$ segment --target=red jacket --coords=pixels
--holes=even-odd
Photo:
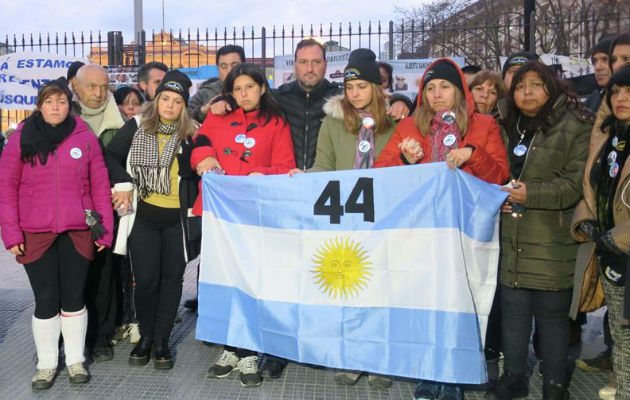
[[[474,112],[474,100],[467,86],[464,83],[464,93],[467,105],[468,115],[468,130],[463,136],[461,146],[470,145],[476,147],[468,161],[462,165],[461,169],[487,182],[497,184],[504,184],[509,178],[509,170],[504,143],[501,136],[499,127],[494,119],[490,116]],[[423,159],[419,160],[418,164],[431,162],[431,148],[430,133],[425,136],[420,133],[416,127],[414,117],[410,116],[401,121],[375,163],[375,167],[382,167],[404,165],[398,145],[405,137],[416,139],[421,145],[424,153]],[[420,80],[418,106],[421,106],[424,77]],[[451,61],[456,67],[463,83],[465,78],[458,65],[448,59],[439,59]]]
[[[204,159],[210,156],[215,157],[227,175],[245,176],[253,172],[259,172],[266,175],[287,173],[290,169],[295,168],[295,160],[292,140],[289,125],[282,119],[272,118],[265,126],[263,118],[259,118],[258,111],[245,112],[240,108],[224,116],[209,114],[201,127],[195,140],[195,148],[192,152],[191,159],[191,165],[193,169]],[[201,194],[197,199],[193,208],[193,213],[200,216],[202,212]]]

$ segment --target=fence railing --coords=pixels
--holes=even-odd
[[[511,13],[492,23],[485,20],[460,23],[427,21],[377,22],[317,25],[226,28],[184,29],[146,33],[135,40],[123,37],[121,32],[94,32],[5,35],[4,40],[0,39],[0,54],[21,51],[38,51],[83,57],[102,65],[138,65],[150,61],[160,61],[172,68],[193,67],[215,63],[216,49],[227,44],[242,45],[249,60],[271,71],[274,56],[292,54],[298,41],[307,37],[313,37],[323,42],[329,51],[346,50],[362,47],[371,48],[380,59],[444,57],[464,56],[468,63],[498,69],[500,56],[523,50],[524,24],[520,14]],[[554,53],[560,49],[560,54],[582,57],[589,56],[594,43],[604,34],[615,34],[629,29],[630,19],[627,12],[601,17],[596,20],[588,15],[569,15],[562,21],[540,18],[536,24],[536,50],[540,53]],[[25,116],[24,112],[8,112],[4,109],[0,114],[0,127],[4,130],[10,122],[17,122]],[[570,32],[566,37],[559,37],[557,32]]]

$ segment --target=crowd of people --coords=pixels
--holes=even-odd
[[[501,210],[501,251],[497,287],[488,323],[484,349],[490,380],[486,388],[496,400],[513,399],[529,395],[526,361],[532,335],[542,374],[544,399],[567,399],[572,368],[567,367],[568,351],[588,312],[607,304],[607,350],[593,359],[577,361],[578,366],[589,371],[611,369],[616,379],[600,391],[600,398],[630,400],[630,328],[628,324],[628,254],[630,242],[630,165],[627,161],[630,118],[630,34],[603,39],[591,54],[598,90],[582,103],[568,83],[560,78],[533,53],[510,54],[500,73],[471,66],[462,70],[452,59],[439,58],[424,71],[415,102],[393,92],[392,68],[367,49],[356,49],[350,54],[342,85],[325,80],[326,49],[314,39],[300,40],[295,50],[295,81],[271,90],[262,69],[247,62],[242,47],[228,44],[217,51],[218,77],[203,83],[191,98],[189,92],[192,83],[186,75],[157,61],[138,69],[138,90],[126,86],[110,93],[107,71],[98,65],[73,64],[66,77],[52,80],[39,90],[36,109],[11,135],[0,159],[0,227],[4,245],[25,268],[36,300],[31,325],[39,362],[31,383],[34,390],[51,388],[57,375],[61,337],[70,383],[81,384],[90,380],[85,353],[98,363],[112,360],[114,343],[127,337],[135,344],[129,356],[129,365],[142,366],[150,362],[159,370],[175,367],[169,341],[181,299],[185,265],[199,255],[201,238],[199,178],[205,173],[249,176],[372,168],[444,162],[492,184],[501,185],[508,197]],[[279,379],[289,360],[227,345],[207,375],[218,380],[238,370],[242,386],[259,386],[263,379]],[[423,380],[418,383],[415,399],[462,400],[463,391],[460,385]],[[355,385],[363,371],[337,371],[336,384]],[[391,387],[391,377],[368,373],[368,384],[379,389]],[[197,310],[198,300],[186,300],[185,307]],[[498,361],[504,356],[504,372],[499,376]]]

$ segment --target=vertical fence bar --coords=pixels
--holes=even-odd
[[[393,21],[389,20],[389,27],[388,38],[389,44],[388,42],[389,47],[388,51],[389,53],[389,59],[394,59],[394,25]]]
[[[261,30],[261,54],[262,68],[265,72],[266,74],[266,66],[267,62],[266,57],[266,29],[264,25]]]

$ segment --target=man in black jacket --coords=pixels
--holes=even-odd
[[[282,106],[291,131],[297,167],[303,170],[310,168],[313,164],[315,159],[317,142],[320,126],[325,116],[323,106],[329,98],[342,93],[343,89],[336,83],[328,81],[325,77],[327,64],[325,47],[314,39],[304,39],[296,45],[294,65],[296,80],[281,86],[272,91]],[[262,377],[275,379],[280,377],[288,361],[265,353],[260,371]],[[399,120],[410,114],[412,107],[411,101],[404,96],[399,95],[392,98],[392,105],[387,113],[394,119]]]
[[[609,66],[608,57],[609,50],[612,40],[609,39],[602,40],[594,47],[591,59],[594,69],[594,73],[598,88],[584,100],[584,105],[596,114],[601,104],[606,87],[611,76],[611,71]]]

